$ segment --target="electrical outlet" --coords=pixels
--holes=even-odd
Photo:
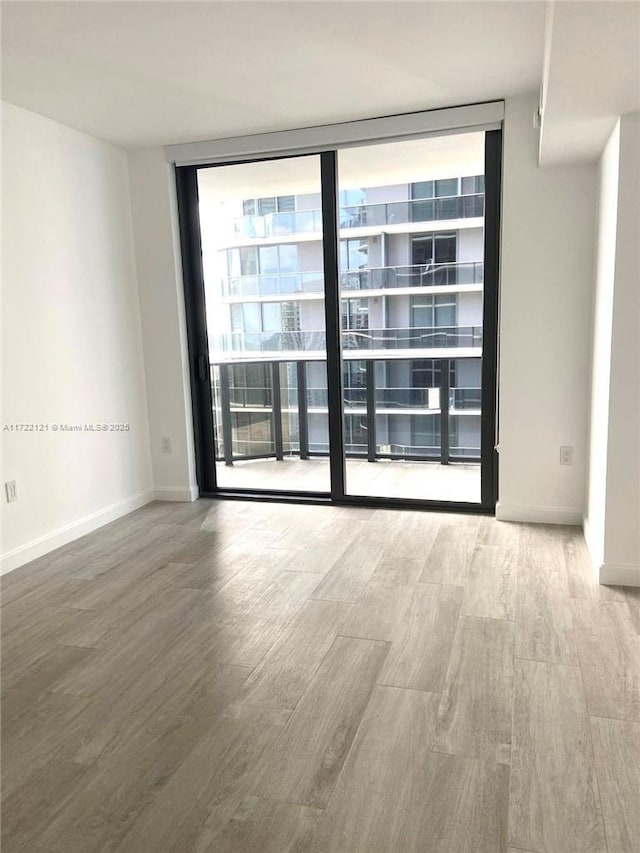
[[[5,481],[5,487],[6,499],[8,503],[14,502],[18,499],[17,486],[16,481]]]
[[[572,465],[573,448],[570,446],[561,446],[560,451],[560,465]]]
[[[161,438],[161,451],[164,453],[172,453],[172,448],[171,441],[170,437],[165,436]]]

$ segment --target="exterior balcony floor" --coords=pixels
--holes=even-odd
[[[472,463],[452,463],[446,466],[434,461],[379,460],[375,462],[350,458],[346,462],[346,494],[357,496],[382,497],[449,502],[480,503],[480,465]],[[324,456],[303,460],[291,455],[282,460],[264,459],[237,461],[230,467],[219,461],[216,465],[217,486],[222,489],[236,489],[329,492],[329,459]]]

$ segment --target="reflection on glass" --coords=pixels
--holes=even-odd
[[[198,182],[208,336],[211,367],[217,484],[220,488],[328,493],[330,487],[324,304],[324,292],[319,157],[305,157],[277,161],[199,169]],[[303,242],[291,236],[308,235]]]
[[[466,134],[443,138],[394,143],[339,151],[340,229],[339,273],[342,293],[341,308],[346,474],[346,494],[448,501],[480,502],[480,452],[484,186],[484,134]]]
[[[348,494],[475,502],[480,500],[480,451],[484,189],[484,135],[465,135],[348,149],[339,153],[339,276],[342,338],[343,410]],[[279,161],[200,169],[198,180],[215,429],[217,479],[219,487],[329,492],[329,445],[320,174],[318,157],[301,157]]]

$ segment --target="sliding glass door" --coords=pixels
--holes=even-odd
[[[198,169],[197,184],[212,403],[216,485],[223,490],[330,492],[322,217],[320,207],[320,157],[311,156]]]
[[[489,131],[378,144],[323,153],[232,164],[178,167],[177,176],[199,485],[203,494],[295,496],[376,505],[427,505],[465,510],[492,510],[495,500],[496,291],[500,131]]]
[[[481,502],[481,454],[484,252],[485,133],[465,134],[350,148],[338,153],[339,194],[346,202],[340,212],[340,269],[346,477],[346,495],[470,503]]]

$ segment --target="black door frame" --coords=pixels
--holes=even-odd
[[[481,432],[481,499],[478,503],[348,495],[345,491],[345,462],[342,406],[343,394],[339,276],[339,240],[337,150],[289,156],[315,156],[320,158],[326,329],[331,489],[329,493],[218,488],[216,481],[213,405],[206,320],[205,295],[198,203],[197,172],[205,168],[216,168],[218,164],[176,166],[175,170],[185,303],[197,481],[201,497],[320,504],[333,503],[343,505],[494,515],[498,492],[498,459],[496,446],[498,383],[498,322],[500,210],[502,158],[502,130],[485,130],[485,192],[482,385]],[[218,165],[227,165],[285,159],[281,156],[244,159]]]

